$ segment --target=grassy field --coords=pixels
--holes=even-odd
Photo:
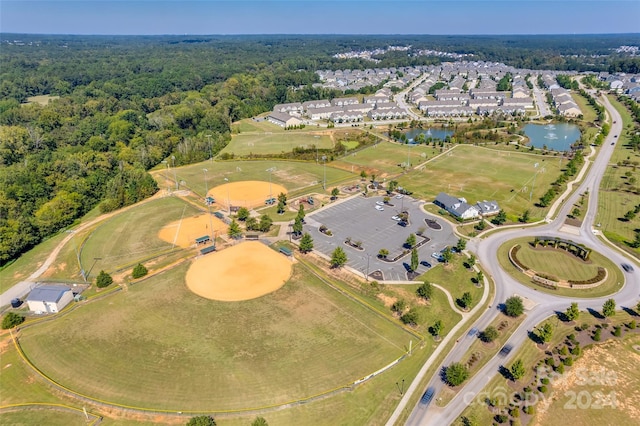
[[[320,188],[326,171],[327,187],[332,187],[337,183],[358,176],[347,171],[334,168],[329,162],[325,169],[322,163],[318,164],[306,162],[282,161],[233,161],[215,162],[207,161],[178,168],[175,170],[179,181],[185,181],[188,188],[200,195],[204,195],[206,188],[211,188],[225,183],[225,177],[231,182],[254,180],[263,181],[269,181],[271,175],[272,182],[284,186],[289,192],[302,191],[311,188]],[[165,168],[160,170],[154,175],[159,182],[163,182],[167,172]],[[169,170],[169,176],[173,182],[173,170]],[[203,168],[207,169],[207,181],[205,181],[205,174]],[[265,171],[272,168],[276,168],[272,173]]]
[[[2,422],[5,425],[22,426],[44,424],[51,426],[61,426],[84,425],[88,424],[82,411],[77,412],[45,407],[35,409],[24,409],[17,411],[5,412],[1,412]]]
[[[22,104],[24,105],[33,104],[37,104],[43,106],[47,105],[48,103],[52,101],[60,98],[59,96],[49,95],[37,95],[39,96],[35,96],[27,97],[26,102]]]
[[[289,131],[287,132],[258,132],[244,133],[233,135],[231,141],[220,153],[232,153],[237,156],[245,156],[251,154],[261,155],[268,154],[277,154],[290,152],[295,148],[300,147],[310,149],[314,144],[317,148],[324,149],[332,149],[334,145],[333,141],[327,132],[312,132]]]
[[[427,163],[422,171],[414,171],[399,178],[400,185],[414,192],[417,197],[432,201],[439,192],[445,192],[456,197],[465,197],[469,203],[484,200],[496,200],[501,208],[509,212],[520,215],[524,210],[529,209],[532,219],[543,217],[547,209],[538,208],[534,205],[558,176],[561,168],[560,161],[552,157],[527,153],[502,152],[491,149],[459,144],[452,152]],[[531,201],[528,200],[533,186]]]
[[[587,280],[597,275],[597,271],[598,265],[582,261],[566,251],[561,249],[545,248],[539,246],[534,249],[529,243],[522,244],[517,254],[518,259],[525,265],[531,269],[549,274],[561,279],[578,281],[579,280]]]
[[[193,206],[175,197],[166,197],[149,202],[108,219],[97,227],[86,240],[81,251],[81,259],[84,269],[88,270],[97,258],[91,272],[93,277],[102,269],[110,272],[126,265],[133,265],[158,253],[172,249],[172,245],[160,239],[157,234],[162,227],[181,218],[192,216],[198,212]]]
[[[360,169],[365,169],[369,175],[374,174],[383,177],[390,175],[395,175],[400,173],[404,170],[399,165],[407,162],[408,157],[413,167],[440,153],[439,148],[428,147],[424,145],[405,145],[387,142],[382,142],[378,144],[348,155],[340,160],[335,161],[336,166],[349,169],[353,166]]]
[[[501,374],[496,374],[480,393],[482,396],[473,401],[452,425],[459,426],[464,426],[463,417],[473,419],[476,423],[481,425],[494,423],[494,414],[488,408],[485,400],[488,396],[508,396],[512,393],[520,391],[523,387],[534,379],[535,371],[532,367],[540,360],[546,357],[544,349],[528,338],[511,359],[510,364],[517,359],[522,359],[528,374],[516,383],[506,379]],[[579,424],[590,425],[613,424],[637,424],[637,420],[629,423],[629,414],[635,410],[633,400],[638,391],[637,382],[632,379],[637,376],[637,365],[632,359],[631,363],[621,362],[615,366],[610,363],[604,366],[606,370],[620,372],[618,378],[624,377],[624,382],[631,385],[627,387],[633,393],[621,395],[627,402],[625,409],[612,410],[608,408],[598,411],[594,409],[584,410],[582,414],[563,409],[566,398],[561,403],[552,413],[554,417],[546,416],[539,423],[534,420],[534,424],[548,424],[552,421],[556,424]],[[555,327],[549,347],[553,347],[564,340],[567,335],[575,332],[574,328],[575,324],[558,322],[554,319],[549,319],[550,323]],[[624,351],[619,345],[615,357],[625,359],[619,355],[627,351],[632,351],[630,343],[639,340],[638,336],[630,335],[623,340]],[[610,320],[610,324],[619,324],[626,323],[633,319],[628,313],[619,311]],[[590,325],[602,323],[601,321],[583,312],[577,322]],[[601,418],[597,421],[591,419],[595,412],[599,416],[606,413],[615,417]],[[580,366],[581,359],[568,370],[568,374],[575,374],[576,368]],[[630,377],[625,374],[629,366],[635,371]],[[582,359],[589,359],[589,349],[585,349]],[[576,423],[570,422],[567,416],[576,417]],[[545,402],[536,407],[536,411],[540,411]],[[617,370],[619,365],[625,365],[624,370]],[[591,363],[587,367],[591,371]]]
[[[292,279],[278,292],[251,301],[236,303],[216,302],[199,298],[186,289],[183,278],[187,265],[183,265],[107,298],[90,303],[58,320],[24,329],[21,342],[27,356],[44,372],[57,381],[87,395],[127,405],[183,410],[227,410],[280,404],[345,385],[374,371],[402,355],[411,336],[394,323],[384,319],[322,284],[313,276],[297,267]]]
[[[638,179],[640,176],[633,165],[626,166],[617,164],[627,160],[634,162],[640,161],[640,154],[632,151],[628,146],[629,136],[628,132],[633,131],[632,120],[627,109],[612,97],[608,98],[622,116],[624,129],[620,134],[610,164],[603,177],[598,198],[598,213],[596,219],[601,225],[601,229],[606,237],[617,245],[637,255],[640,253],[640,249],[633,249],[626,243],[633,240],[635,236],[635,229],[640,228],[640,215],[629,221],[624,220],[624,215],[640,203],[640,196],[630,189],[630,177]]]
[[[622,271],[614,263],[598,252],[591,252],[589,259],[593,266],[600,266],[606,268],[609,275],[604,283],[594,288],[581,289],[559,288],[555,290],[546,288],[532,283],[529,277],[517,270],[513,265],[508,258],[508,250],[514,245],[519,244],[522,246],[526,245],[533,239],[529,238],[522,238],[508,241],[498,249],[498,259],[501,267],[510,274],[513,278],[526,285],[539,291],[548,293],[560,296],[599,297],[614,293],[619,290],[624,282],[624,277]],[[564,253],[557,253],[557,258],[549,260],[551,264],[549,268],[559,271],[566,268],[560,264],[567,261]]]
[[[476,277],[476,273],[472,270],[465,268],[463,264],[467,257],[463,255],[459,255],[455,254],[450,264],[446,265],[442,263],[438,263],[434,260],[434,267],[417,279],[422,280],[427,280],[432,283],[438,284],[446,288],[452,295],[454,301],[462,296],[466,292],[470,292],[472,296],[472,308],[480,301],[484,288],[476,286],[471,279]]]

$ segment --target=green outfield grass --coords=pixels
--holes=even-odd
[[[556,275],[560,278],[568,278],[560,274],[584,275],[585,279],[595,276],[595,268],[599,266],[607,269],[608,273],[607,281],[597,287],[584,289],[576,288],[572,289],[568,288],[549,289],[533,283],[529,277],[517,270],[508,257],[508,252],[514,245],[518,244],[523,248],[517,253],[520,259],[520,251],[527,250],[523,247],[533,240],[533,238],[521,238],[508,241],[498,249],[498,259],[501,267],[515,279],[524,284],[539,291],[559,296],[571,297],[572,296],[585,298],[590,297],[599,297],[614,293],[620,289],[625,281],[622,271],[614,263],[598,252],[592,251],[589,257],[591,264],[581,267],[577,260],[572,262],[565,253],[555,252],[534,251],[535,255],[543,255],[534,260],[533,254],[526,258],[535,263],[541,268],[538,272]],[[582,272],[581,268],[589,272]]]
[[[18,411],[2,412],[0,416],[4,425],[41,425],[45,424],[49,426],[60,426],[85,425],[89,424],[86,419],[82,411],[77,412],[73,411],[66,411],[62,409],[48,409],[46,406],[41,408],[25,408]],[[96,420],[93,416],[89,419]]]
[[[475,271],[465,268],[463,264],[468,258],[463,255],[454,254],[452,261],[447,265],[438,262],[430,257],[429,261],[433,263],[433,267],[427,272],[417,279],[422,281],[427,280],[432,283],[441,285],[447,289],[451,294],[454,300],[458,299],[466,292],[472,293],[472,308],[480,301],[483,291],[483,287],[479,287],[474,284],[471,279],[477,277]]]
[[[256,121],[251,118],[247,118],[236,122],[232,124],[232,130],[237,133],[254,132],[273,132],[284,133],[285,131],[283,127],[277,125],[265,120],[260,121]]]
[[[303,192],[307,188],[320,186],[326,173],[327,187],[335,186],[336,183],[358,176],[350,172],[332,167],[332,163],[327,163],[326,168],[321,163],[294,161],[266,161],[228,161],[216,162],[206,161],[176,169],[177,178],[186,182],[188,188],[200,195],[204,195],[206,188],[211,188],[225,183],[224,178],[231,182],[256,180],[269,182],[270,178],[273,183],[281,185],[291,192]],[[156,179],[162,182],[167,173],[165,169],[155,173]],[[169,170],[169,176],[173,181],[173,170]],[[207,168],[207,181],[205,181],[205,173],[202,168]],[[272,173],[266,171],[275,168]]]
[[[335,162],[336,166],[349,169],[353,166],[366,170],[369,175],[376,174],[379,176],[388,175],[394,175],[402,172],[403,168],[398,166],[401,164],[406,164],[408,157],[412,166],[415,166],[438,154],[440,150],[431,146],[421,145],[406,145],[384,141],[375,145],[350,154]]]
[[[237,156],[245,156],[251,154],[259,155],[287,153],[298,147],[309,149],[313,146],[322,149],[332,149],[334,144],[330,136],[326,134],[321,135],[319,134],[301,131],[273,132],[268,131],[266,132],[260,132],[242,133],[232,136],[231,142],[220,152],[225,153],[233,154]]]
[[[121,404],[171,410],[230,410],[281,404],[343,386],[375,371],[403,354],[411,336],[397,325],[324,285],[314,276],[297,266],[291,280],[279,291],[252,301],[233,303],[216,302],[200,298],[187,290],[183,280],[188,265],[183,265],[106,298],[89,303],[58,320],[23,329],[21,344],[28,358],[46,374],[62,384],[84,394]]]
[[[606,237],[618,246],[636,255],[640,254],[640,249],[632,249],[628,243],[635,239],[635,229],[640,228],[640,215],[629,221],[624,220],[624,216],[629,210],[633,210],[636,205],[640,204],[640,195],[633,192],[629,181],[631,177],[639,180],[640,176],[633,165],[626,166],[617,164],[628,159],[631,163],[640,161],[640,154],[631,150],[628,146],[629,136],[627,128],[633,122],[629,113],[624,106],[613,97],[609,97],[610,101],[621,115],[624,129],[620,134],[610,161],[610,165],[606,170],[601,183],[598,200],[598,211],[595,222],[601,224],[600,228]],[[625,176],[629,172],[631,176]],[[637,182],[634,186],[640,186]]]
[[[529,208],[532,219],[543,217],[547,210],[534,206],[548,189],[550,185],[560,174],[561,166],[559,158],[528,153],[503,152],[469,145],[458,145],[450,152],[427,163],[422,170],[414,170],[398,179],[400,185],[414,192],[414,197],[432,201],[440,191],[453,196],[466,198],[469,203],[485,200],[496,200],[501,208],[510,213],[519,215]],[[533,193],[529,202],[532,187]]]
[[[562,249],[544,248],[540,246],[534,249],[527,243],[523,243],[517,253],[517,258],[525,265],[533,270],[550,274],[561,279],[572,280],[576,281],[581,280],[587,280],[597,275],[598,264],[584,262]]]
[[[173,248],[172,244],[162,240],[157,236],[160,229],[171,222],[177,221],[182,217],[189,217],[198,213],[195,207],[175,197],[167,197],[148,202],[113,217],[103,222],[87,237],[81,250],[81,259],[84,269],[88,270],[97,258],[91,272],[91,276],[95,277],[98,272],[103,269],[111,272],[127,265],[134,265],[157,254],[168,251]]]

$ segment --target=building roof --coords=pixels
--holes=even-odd
[[[56,303],[59,301],[66,292],[71,291],[68,287],[59,285],[44,285],[36,288],[31,291],[26,300],[27,301],[38,301]]]

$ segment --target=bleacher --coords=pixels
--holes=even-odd
[[[293,254],[291,250],[285,247],[279,247],[279,252],[286,255],[287,256],[292,256]]]
[[[216,247],[213,245],[206,247],[200,250],[201,255],[203,255],[212,252],[216,250]]]

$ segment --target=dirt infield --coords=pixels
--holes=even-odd
[[[225,223],[213,216],[209,218],[207,213],[186,218],[172,222],[161,229],[158,234],[159,238],[171,244],[175,244],[181,247],[186,248],[195,244],[195,239],[208,234],[211,238],[210,226],[212,225],[217,236],[226,232],[228,227]]]
[[[244,242],[221,251],[200,257],[193,262],[186,274],[187,287],[197,295],[210,299],[222,301],[239,301],[253,299],[268,294],[282,287],[292,274],[292,263],[287,257],[258,242]]]
[[[278,194],[288,192],[283,186],[263,181],[241,181],[239,182],[232,182],[217,186],[211,189],[207,194],[214,198],[218,204],[228,209],[229,203],[233,206],[251,208],[264,206],[267,198],[273,197],[277,198]]]

